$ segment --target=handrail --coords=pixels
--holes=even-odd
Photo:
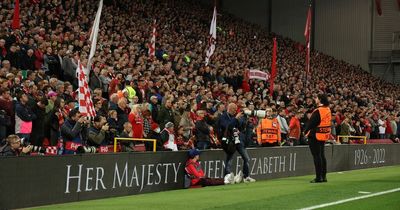
[[[116,153],[117,147],[117,142],[118,140],[127,141],[144,141],[153,142],[153,152],[156,152],[156,144],[157,140],[155,139],[149,139],[133,138],[123,138],[118,137],[114,138],[114,153]]]

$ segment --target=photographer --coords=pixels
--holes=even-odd
[[[107,123],[106,125],[106,121],[105,117],[101,116],[98,116],[94,117],[93,123],[88,132],[88,143],[87,141],[88,146],[93,146],[97,147],[101,146],[108,145],[108,139],[109,141],[108,135],[109,127]]]
[[[69,114],[69,118],[65,121],[61,128],[61,135],[64,141],[65,145],[64,155],[65,154],[74,154],[79,146],[81,146],[84,144],[85,132],[85,127],[89,124],[89,120],[85,117],[81,116],[80,111],[76,109],[72,109]]]
[[[29,145],[25,147],[21,145],[21,139],[16,135],[9,135],[6,139],[5,144],[1,146],[0,147],[0,156],[17,156],[28,155],[31,151],[33,147],[32,145]]]
[[[225,168],[224,175],[225,173],[224,182],[227,183],[241,182],[241,179],[244,178],[244,182],[255,182],[255,179],[249,177],[249,156],[245,148],[244,143],[244,135],[239,131],[243,129],[245,119],[242,112],[237,112],[238,110],[237,105],[231,102],[228,106],[227,111],[222,114],[220,118],[218,123],[219,127],[217,129],[218,135],[222,137],[222,146],[226,154]],[[231,171],[232,162],[233,156],[237,150],[241,156],[243,160],[243,178],[241,173],[237,174],[235,178],[234,174]]]

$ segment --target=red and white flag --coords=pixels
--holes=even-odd
[[[19,29],[20,27],[20,17],[19,13],[20,15],[19,8],[19,0],[15,0],[14,11],[14,12],[11,28],[14,29]]]
[[[149,47],[148,53],[150,58],[152,59],[150,60],[153,60],[155,56],[155,50],[156,34],[156,20],[154,20],[151,36],[151,39],[148,47]]]
[[[79,60],[78,63],[77,71],[78,75],[78,92],[79,110],[82,116],[87,116],[92,118],[96,116],[96,112],[94,108],[93,102],[91,96],[90,90],[88,86],[87,77],[84,68],[80,62]]]
[[[306,60],[306,70],[308,74],[310,71],[310,47],[311,31],[312,17],[311,4],[310,7],[308,9],[307,18],[306,22],[304,35],[306,40],[306,47],[307,51]]]
[[[215,6],[214,8],[213,17],[211,23],[209,35],[208,45],[208,49],[206,53],[205,65],[208,66],[210,59],[213,54],[215,50],[216,44],[216,27],[217,11]]]
[[[91,70],[92,58],[93,58],[96,51],[97,39],[98,36],[100,19],[103,5],[103,0],[100,0],[99,5],[95,18],[93,26],[91,31],[89,40],[91,43],[90,53],[89,56],[85,73],[87,76],[89,73],[90,68]]]
[[[273,96],[274,86],[274,81],[277,75],[276,63],[277,57],[277,43],[276,38],[273,38],[273,43],[272,58],[271,69],[270,86],[270,96]]]
[[[255,69],[251,69],[247,71],[247,75],[248,79],[254,79],[266,81],[270,78],[270,75],[266,72],[260,71],[262,70]]]

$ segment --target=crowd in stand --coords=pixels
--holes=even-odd
[[[399,135],[400,93],[397,86],[374,77],[360,68],[315,51],[311,55],[311,72],[306,76],[304,63],[305,53],[300,44],[278,35],[268,33],[258,27],[221,12],[218,16],[217,46],[210,65],[206,67],[204,61],[212,10],[199,4],[195,0],[175,1],[105,1],[101,18],[97,49],[89,77],[89,83],[97,116],[92,119],[83,116],[78,112],[76,71],[78,60],[85,64],[90,47],[88,39],[97,7],[92,1],[73,0],[69,1],[52,0],[32,1],[22,1],[20,6],[21,28],[12,30],[10,26],[13,13],[13,0],[2,0],[0,7],[0,140],[14,133],[36,147],[45,145],[63,147],[62,154],[74,154],[83,146],[101,147],[112,144],[114,137],[145,138],[157,139],[157,149],[174,151],[196,147],[202,149],[217,147],[221,132],[219,126],[221,114],[227,110],[229,104],[236,104],[239,117],[245,119],[245,125],[241,130],[248,146],[256,145],[255,131],[259,118],[240,114],[243,109],[262,110],[272,108],[279,120],[282,134],[288,138],[294,135],[301,143],[305,143],[300,132],[292,133],[302,127],[315,107],[312,99],[322,91],[329,96],[333,117],[332,135],[365,135],[369,138],[389,138],[395,140]],[[277,75],[273,93],[269,93],[269,81],[248,80],[245,70],[252,69],[269,70],[271,65],[272,37],[277,37],[278,44]],[[156,55],[153,59],[147,54],[153,19],[157,19]],[[121,151],[135,151],[135,143],[125,142],[121,144]],[[145,147],[151,151],[151,144]]]

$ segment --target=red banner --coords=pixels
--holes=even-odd
[[[382,15],[381,0],[375,0],[376,8],[378,15],[381,16]]]
[[[400,0],[397,0],[398,6],[399,11],[400,9]]]
[[[16,0],[15,3],[14,9],[14,13],[11,27],[13,28],[11,29],[18,29],[20,28],[20,24],[19,9],[19,0]]]

